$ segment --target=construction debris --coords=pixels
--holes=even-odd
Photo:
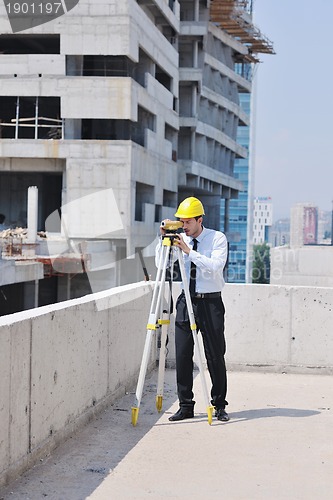
[[[17,238],[27,238],[28,232],[28,228],[17,227],[15,228],[8,228],[1,231],[0,232],[0,239]],[[41,231],[36,234],[41,238],[47,238],[47,233],[43,231]]]

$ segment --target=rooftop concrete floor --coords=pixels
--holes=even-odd
[[[58,500],[181,499],[185,500],[220,499],[236,500],[275,499],[329,500],[333,498],[333,381],[332,376],[243,372],[229,372],[228,410],[231,418],[226,424],[214,420],[211,426],[207,422],[199,374],[195,379],[196,414],[194,419],[171,423],[167,419],[178,407],[175,389],[175,372],[167,369],[163,404],[165,412],[158,414],[155,409],[156,371],[147,378],[137,426],[131,426],[131,409],[134,394],[128,394],[101,414],[18,480],[0,491],[0,499],[8,500],[45,498]]]

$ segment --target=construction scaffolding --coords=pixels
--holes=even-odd
[[[272,42],[260,32],[260,31],[252,22],[252,0],[211,0],[210,5],[210,21],[218,25],[231,36],[235,38],[248,47],[249,54],[243,57],[250,62],[260,62],[256,54],[260,53],[275,54]]]

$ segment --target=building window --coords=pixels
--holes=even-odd
[[[135,203],[135,221],[145,221],[145,204],[154,204],[154,186],[153,186],[138,182],[136,182]],[[155,211],[155,219],[157,215]]]
[[[0,53],[3,54],[60,54],[60,34],[52,35],[43,35],[41,34],[37,35],[28,34],[30,35],[14,34],[5,34],[0,36]]]
[[[63,136],[63,122],[60,116],[60,97],[22,97],[0,96],[0,138],[21,139],[61,139]]]
[[[177,203],[177,193],[167,190],[163,190],[163,206],[168,207],[175,207]]]
[[[138,121],[134,122],[127,120],[90,119],[82,119],[82,127],[81,138],[85,140],[131,140],[142,146],[145,146],[145,132],[147,128],[155,132],[156,120],[156,116],[139,106],[138,111]]]
[[[128,120],[118,120],[96,119],[82,119],[82,134],[81,138],[85,140],[129,140],[130,138],[131,122]]]
[[[114,56],[92,55],[66,55],[66,74],[69,76],[83,76],[106,77],[130,77],[134,78],[135,74],[135,63],[125,56]]]
[[[167,90],[171,91],[171,86],[172,80],[170,76],[158,65],[156,63],[155,76],[156,80],[164,86]]]
[[[155,206],[155,222],[161,222],[162,217],[161,213],[162,215],[162,209],[161,205],[157,204]]]

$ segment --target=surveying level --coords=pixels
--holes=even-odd
[[[179,221],[176,221],[166,220],[161,222],[161,226],[164,230],[172,232],[176,232],[179,229],[183,227],[183,222]]]
[[[137,386],[135,396],[135,402],[132,408],[132,425],[136,427],[139,411],[152,343],[153,336],[161,327],[160,354],[159,359],[156,406],[158,412],[162,411],[165,366],[167,334],[170,322],[170,306],[172,298],[173,256],[174,251],[178,252],[178,258],[180,271],[184,289],[189,320],[197,355],[197,364],[199,369],[207,411],[209,426],[212,422],[213,407],[210,402],[206,382],[202,359],[201,347],[198,339],[197,332],[193,310],[185,268],[181,249],[174,244],[174,240],[179,237],[177,234],[167,234],[162,237],[162,250],[160,255],[152,301],[149,314],[146,337]],[[166,271],[170,266],[170,284],[167,301],[168,309],[162,309],[162,300],[164,294]],[[175,231],[181,227],[183,223],[176,221],[167,221],[163,228],[169,231]],[[174,229],[174,224],[181,224],[181,225]]]

